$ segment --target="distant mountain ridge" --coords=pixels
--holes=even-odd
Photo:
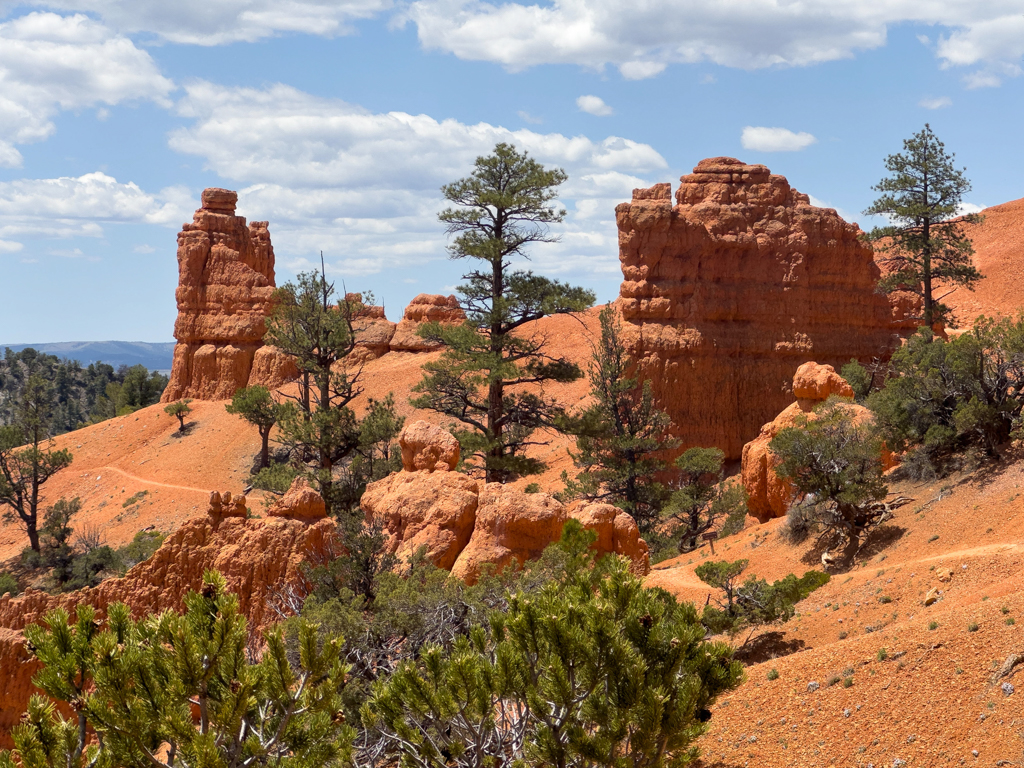
[[[121,365],[133,366],[140,364],[151,370],[169,371],[171,367],[175,342],[158,343],[119,341],[99,341],[97,342],[66,342],[31,344],[0,344],[0,350],[7,348],[17,352],[30,347],[40,352],[78,361],[84,366],[97,362],[102,362],[117,368]]]

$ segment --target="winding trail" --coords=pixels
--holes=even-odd
[[[90,473],[94,471],[102,473],[104,471],[112,471],[134,481],[150,485],[167,488],[207,494],[211,492],[209,489],[204,489],[193,487],[165,483],[140,477],[129,473],[117,467],[109,466],[95,467],[87,469]]]

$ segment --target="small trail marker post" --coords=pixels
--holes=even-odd
[[[702,539],[708,542],[710,546],[712,555],[715,555],[714,546],[714,542],[718,537],[718,532],[714,531],[710,531],[702,534]]]

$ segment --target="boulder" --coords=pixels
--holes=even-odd
[[[527,560],[537,558],[549,544],[560,539],[566,516],[565,507],[546,493],[525,493],[519,489],[497,483],[487,483],[481,492],[472,536],[451,569],[453,575],[472,584],[477,580],[485,564],[491,564],[500,570],[514,561],[521,564]]]
[[[458,441],[450,432],[421,420],[405,425],[399,436],[404,471],[441,471],[454,470],[460,461],[460,447]]]
[[[325,518],[327,514],[325,502],[321,495],[311,487],[306,477],[298,476],[293,481],[287,492],[267,510],[267,516],[311,521]]]
[[[795,490],[789,481],[778,476],[776,472],[778,461],[768,447],[773,438],[785,428],[794,426],[803,418],[812,421],[815,417],[813,409],[832,395],[852,398],[854,393],[850,385],[837,374],[831,365],[821,365],[812,361],[801,365],[794,376],[792,390],[798,400],[787,407],[770,422],[764,425],[755,439],[744,445],[742,453],[741,479],[748,496],[748,508],[751,514],[761,522],[785,515],[792,501]],[[842,406],[848,410],[857,424],[873,418],[869,410],[851,402]]]
[[[617,304],[625,321],[624,336],[638,362],[640,375],[651,382],[659,406],[671,416],[680,451],[693,446],[718,446],[731,459],[740,458],[744,444],[793,400],[791,383],[798,366],[809,360],[835,365],[887,357],[900,341],[890,302],[874,290],[880,274],[871,247],[860,239],[861,231],[832,210],[811,205],[808,196],[792,189],[786,179],[762,165],[749,165],[729,157],[702,160],[682,181],[673,201],[669,184],[634,191],[632,201],[616,208],[623,282]]]
[[[425,339],[416,334],[419,328],[424,322],[438,322],[444,324],[460,324],[466,320],[466,316],[459,306],[457,298],[453,295],[445,296],[441,295],[421,294],[415,297],[406,308],[402,319],[398,324],[390,343],[390,351],[415,352],[425,352],[439,350],[442,345],[438,342]]]
[[[176,293],[178,313],[173,332],[177,341],[169,383],[162,396],[162,402],[172,402],[184,398],[207,400],[229,399],[238,388],[248,385],[257,350],[262,346],[266,319],[275,285],[273,248],[266,222],[253,222],[247,226],[245,218],[235,215],[236,192],[211,187],[202,193],[202,206],[194,213],[193,222],[184,224],[178,238],[179,283]]]
[[[590,503],[582,505],[578,505],[569,511],[569,517],[578,520],[584,528],[595,532],[598,536],[591,548],[600,553],[612,553],[626,557],[631,561],[631,569],[637,576],[646,576],[650,571],[649,547],[641,536],[635,520],[627,513],[613,505],[601,503]]]
[[[368,522],[377,522],[382,525],[387,541],[387,548],[403,563],[424,546],[426,557],[437,567],[450,570],[472,537],[478,509],[478,483],[465,475],[454,472],[403,471],[369,484],[360,501]]]

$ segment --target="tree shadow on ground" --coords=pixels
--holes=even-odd
[[[736,650],[734,657],[739,661],[746,665],[758,664],[771,659],[787,656],[804,649],[806,645],[804,640],[796,638],[787,639],[785,633],[781,631],[773,631],[762,634],[748,642]]]
[[[870,530],[863,538],[859,549],[852,556],[844,551],[835,538],[827,538],[821,541],[815,540],[813,546],[801,556],[801,563],[811,567],[823,568],[822,556],[826,550],[835,558],[827,570],[832,574],[843,573],[850,569],[856,562],[870,558],[899,541],[907,532],[907,528],[889,523],[884,523]]]
[[[194,421],[185,423],[183,430],[179,429],[173,431],[170,435],[171,438],[180,439],[188,436],[199,427],[199,422]]]

